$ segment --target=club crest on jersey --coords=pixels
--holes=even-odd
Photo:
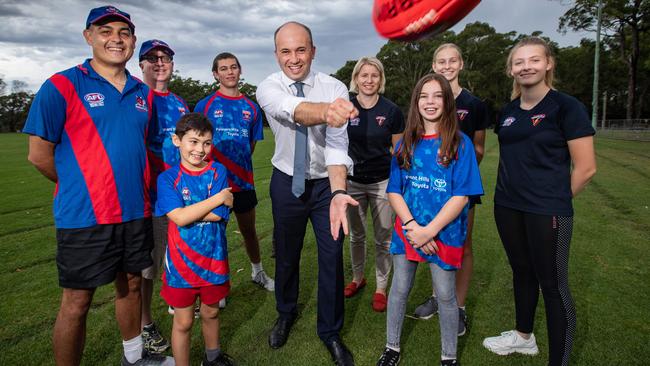
[[[382,126],[384,123],[386,119],[386,117],[384,116],[376,116],[376,121],[379,126]]]
[[[546,117],[545,114],[538,114],[533,116],[532,115],[531,119],[533,126],[536,126]]]
[[[349,120],[350,126],[358,126],[360,121],[361,120],[357,117],[353,118]]]
[[[251,112],[246,110],[242,111],[242,118],[246,121],[250,121],[251,119]]]
[[[147,112],[148,110],[147,104],[145,100],[141,97],[140,96],[136,96],[136,101],[135,105],[136,109],[138,109],[142,111]]]
[[[223,117],[223,110],[219,109],[215,110],[213,114],[215,118],[219,118]]]
[[[183,187],[182,192],[183,200],[188,201],[191,199],[191,194],[189,188],[185,187]]]
[[[463,121],[466,116],[468,115],[469,111],[464,109],[457,109],[457,117],[459,121]]]
[[[514,117],[508,117],[503,121],[502,126],[503,127],[507,127],[512,125],[516,120],[516,118]]]
[[[187,114],[186,113],[186,109],[183,107],[178,107],[178,110],[181,115]]]
[[[441,192],[446,192],[446,189],[447,183],[445,179],[438,178],[433,180],[433,185],[431,188],[434,190]]]
[[[84,96],[84,101],[85,99],[88,103],[90,107],[99,107],[104,106],[104,100],[105,98],[103,94],[99,93],[89,93]]]

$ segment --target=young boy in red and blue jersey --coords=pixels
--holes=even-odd
[[[197,296],[201,301],[200,310],[203,336],[206,350],[202,362],[202,366],[225,366],[234,364],[232,358],[220,349],[219,336],[219,301],[228,295],[230,287],[226,240],[226,224],[229,218],[229,211],[233,204],[233,196],[228,185],[226,167],[215,161],[206,162],[205,159],[211,151],[213,126],[206,117],[197,113],[190,113],[183,116],[178,122],[172,139],[180,154],[180,163],[162,173],[158,179],[158,197],[156,205],[156,216],[166,215],[169,219],[167,251],[165,255],[163,281],[161,295],[175,310],[172,333],[172,349],[176,365],[180,366],[189,365],[191,328],[194,320],[194,307]]]

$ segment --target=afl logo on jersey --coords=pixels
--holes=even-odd
[[[357,126],[359,125],[360,119],[357,117],[350,119],[349,122],[350,126]]]
[[[84,96],[84,101],[85,99],[88,103],[90,107],[99,107],[104,106],[104,100],[105,98],[103,94],[99,93],[89,93]]]
[[[382,116],[376,116],[376,121],[379,126],[382,126],[384,123],[386,119],[386,117]]]
[[[148,108],[145,100],[139,96],[136,96],[136,101],[135,105],[136,109],[146,112],[148,111]]]
[[[545,117],[545,114],[538,114],[533,116],[532,115],[531,119],[533,126],[537,126]]]
[[[222,118],[223,116],[223,110],[219,109],[215,110],[213,114],[215,118]]]
[[[457,109],[457,117],[459,121],[463,121],[467,115],[468,115],[469,111],[464,109]]]
[[[250,121],[251,119],[251,112],[246,110],[242,111],[242,118],[246,121]]]
[[[191,194],[189,188],[185,187],[183,187],[182,192],[183,200],[188,201],[191,199]]]
[[[503,121],[502,126],[502,127],[506,127],[510,126],[516,121],[515,117],[508,117]]]

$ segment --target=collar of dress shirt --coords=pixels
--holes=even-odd
[[[316,74],[315,72],[310,70],[309,74],[307,75],[305,79],[301,81],[310,88],[313,88],[314,86]],[[292,90],[295,90],[290,86],[296,82],[296,81],[291,79],[283,72],[281,72],[281,82]]]

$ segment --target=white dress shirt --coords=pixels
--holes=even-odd
[[[342,82],[326,74],[312,71],[303,81],[304,98],[296,96],[295,82],[281,71],[272,74],[259,84],[256,93],[258,103],[264,111],[275,138],[275,151],[271,161],[274,167],[293,177],[296,123],[293,118],[295,109],[301,102],[329,103],[338,98],[348,99],[348,90]],[[329,127],[325,123],[308,127],[308,149],[309,153],[306,172],[307,179],[324,178],[328,176],[327,165],[345,165],[350,175],[352,170],[352,160],[348,155],[348,146],[347,123],[340,128]]]

